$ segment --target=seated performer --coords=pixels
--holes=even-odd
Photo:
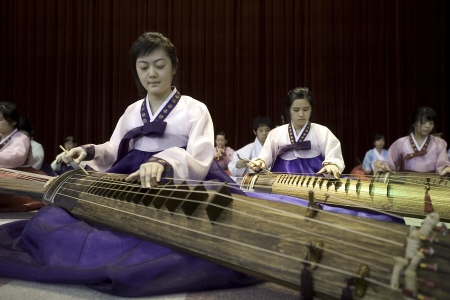
[[[207,174],[214,156],[213,135],[213,124],[207,107],[202,103],[188,96],[182,96],[172,84],[173,78],[177,71],[178,61],[175,48],[167,38],[157,33],[146,33],[133,44],[130,51],[131,66],[138,88],[147,97],[130,105],[120,119],[109,141],[99,145],[87,145],[71,149],[65,159],[76,158],[76,162],[88,161],[88,165],[95,170],[123,174],[131,174],[125,179],[129,182],[139,178],[143,187],[155,186],[161,180],[162,176],[180,179],[203,180]]]
[[[339,141],[327,127],[309,121],[314,104],[312,92],[307,88],[298,87],[291,90],[287,95],[285,102],[285,112],[290,123],[277,127],[270,132],[258,158],[253,160],[249,163],[249,167],[256,171],[270,166],[272,172],[296,173],[315,173],[319,174],[326,173],[331,174],[338,178],[345,167],[342,155],[341,146]]]
[[[216,144],[214,155],[214,158],[217,162],[220,167],[229,175],[231,175],[230,171],[228,169],[228,165],[232,158],[235,151],[231,148],[226,146],[227,142],[227,137],[225,133],[223,132],[219,132],[216,136],[215,142]]]
[[[443,139],[431,135],[435,126],[436,118],[436,113],[431,107],[420,107],[413,113],[410,132],[408,136],[401,138],[394,142],[389,148],[386,163],[380,163],[375,165],[383,171],[407,171],[418,172],[437,173],[441,175],[450,173],[450,163],[446,152],[447,144]]]
[[[0,168],[14,169],[20,171],[39,174],[44,173],[31,167],[31,163],[33,159],[32,151],[29,137],[20,131],[18,129],[20,117],[19,112],[15,104],[8,102],[0,102]],[[32,198],[24,196],[0,195],[0,211],[26,211],[38,209],[44,206],[42,202],[34,200]],[[5,177],[13,177],[15,176],[1,173],[0,176]]]
[[[16,228],[13,232],[21,234],[11,253],[16,259],[10,264],[11,258],[4,264],[0,252],[0,276],[52,282],[86,284],[102,292],[131,297],[244,286],[261,281],[218,265],[156,244],[114,231],[89,225],[72,217],[62,209],[50,206],[42,209],[30,220],[25,228]],[[214,135],[212,121],[206,105],[188,96],[182,96],[172,84],[174,76],[178,70],[178,61],[175,48],[169,39],[159,33],[149,32],[139,37],[132,45],[130,51],[131,66],[138,88],[145,93],[146,97],[130,105],[119,120],[110,140],[102,145],[89,145],[71,149],[65,159],[75,158],[79,162],[86,160],[96,170],[129,175],[125,179],[130,182],[140,178],[142,188],[157,186],[163,176],[184,180],[203,180],[210,169],[214,155]],[[139,209],[155,209],[152,205],[145,208],[142,204]],[[125,212],[117,211],[117,216]],[[137,188],[131,184],[126,187]],[[86,177],[88,183],[92,178]],[[12,225],[19,227],[24,224]]]
[[[66,162],[62,160],[66,153],[65,152],[61,152],[61,153],[57,155],[55,159],[51,164],[51,168],[54,170],[55,174],[60,175],[66,172],[77,169],[81,169],[79,165],[72,161],[67,163]],[[64,148],[68,151],[77,146],[77,142],[75,137],[73,136],[67,136],[64,140]],[[86,162],[85,163],[84,161],[79,164],[83,167],[87,166],[86,165]]]
[[[31,143],[33,160],[32,159],[31,165],[34,169],[39,170],[40,170],[43,164],[44,160],[44,150],[41,144],[35,141],[34,138],[34,131],[33,126],[32,126],[30,121],[26,118],[21,116],[20,118],[19,125],[19,130],[23,133],[29,137]]]
[[[19,113],[15,104],[8,102],[0,102],[0,134],[1,138],[0,145],[0,167],[5,168],[10,168],[29,167],[33,159],[30,140],[27,135],[18,130],[19,122]]]
[[[378,161],[382,161],[381,162],[386,160],[388,150],[384,149],[385,141],[384,136],[380,134],[376,134],[374,137],[373,142],[374,148],[368,151],[367,152],[364,158],[362,166],[364,173],[364,174],[368,175],[373,174],[373,168],[375,167],[372,165]]]
[[[234,177],[241,177],[248,173],[252,173],[253,171],[247,167],[247,161],[243,158],[249,159],[253,159],[258,157],[260,153],[268,135],[270,131],[273,127],[273,124],[270,118],[266,116],[258,116],[253,123],[253,132],[256,137],[253,143],[251,143],[238,150],[234,152],[232,160],[228,165],[229,170]]]

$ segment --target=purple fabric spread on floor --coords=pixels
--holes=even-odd
[[[100,291],[121,296],[133,297],[216,289],[247,286],[262,281],[207,261],[143,240],[107,229],[92,226],[73,217],[64,210],[54,207],[44,207],[29,221],[19,221],[0,226],[0,276],[41,282],[83,284]]]

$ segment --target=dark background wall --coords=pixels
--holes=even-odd
[[[37,141],[44,145],[47,163],[59,152],[58,146],[66,135],[75,135],[81,143],[102,143],[108,140],[120,116],[129,104],[140,98],[131,75],[128,59],[128,51],[133,41],[145,31],[158,31],[168,36],[177,47],[180,66],[178,73],[178,86],[182,93],[193,97],[207,104],[214,121],[216,131],[226,131],[229,136],[229,147],[240,148],[254,139],[251,129],[253,119],[259,115],[267,114],[280,126],[285,96],[292,87],[307,86],[312,90],[316,101],[312,121],[329,127],[342,142],[347,174],[355,164],[355,157],[362,158],[370,147],[374,133],[381,132],[386,135],[388,145],[409,132],[411,113],[417,106],[428,105],[438,112],[437,131],[448,139],[450,124],[446,117],[450,112],[447,96],[448,62],[446,45],[448,25],[445,21],[445,12],[449,5],[443,0],[301,0],[222,0],[171,0],[140,1],[98,0],[59,1],[55,0],[2,0],[0,6],[0,101],[12,101],[18,105],[21,113],[31,120],[35,128]]]

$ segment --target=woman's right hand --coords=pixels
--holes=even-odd
[[[266,166],[265,162],[261,159],[257,158],[258,159],[251,160],[247,165],[249,168],[255,172],[257,172],[261,170],[266,168]]]
[[[374,164],[374,174],[378,173],[379,172],[393,172],[389,166],[390,165],[388,165],[380,160],[377,160]]]
[[[246,168],[247,166],[247,162],[244,160],[239,160],[236,164],[236,168]]]
[[[67,164],[73,161],[77,164],[79,164],[87,157],[87,153],[85,149],[81,147],[76,147],[74,148],[73,148],[64,155],[63,154],[62,160]]]

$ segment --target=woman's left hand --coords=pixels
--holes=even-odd
[[[137,179],[141,181],[141,186],[144,188],[156,187],[157,183],[161,181],[161,177],[164,170],[164,168],[161,164],[153,162],[149,162],[141,165],[139,170],[129,175],[125,180],[127,182],[131,182]]]
[[[320,170],[315,174],[319,174],[318,175],[323,173],[334,174],[332,175],[336,178],[340,178],[340,174],[339,170],[337,166],[333,164],[326,164],[328,165],[324,165],[321,170]]]

